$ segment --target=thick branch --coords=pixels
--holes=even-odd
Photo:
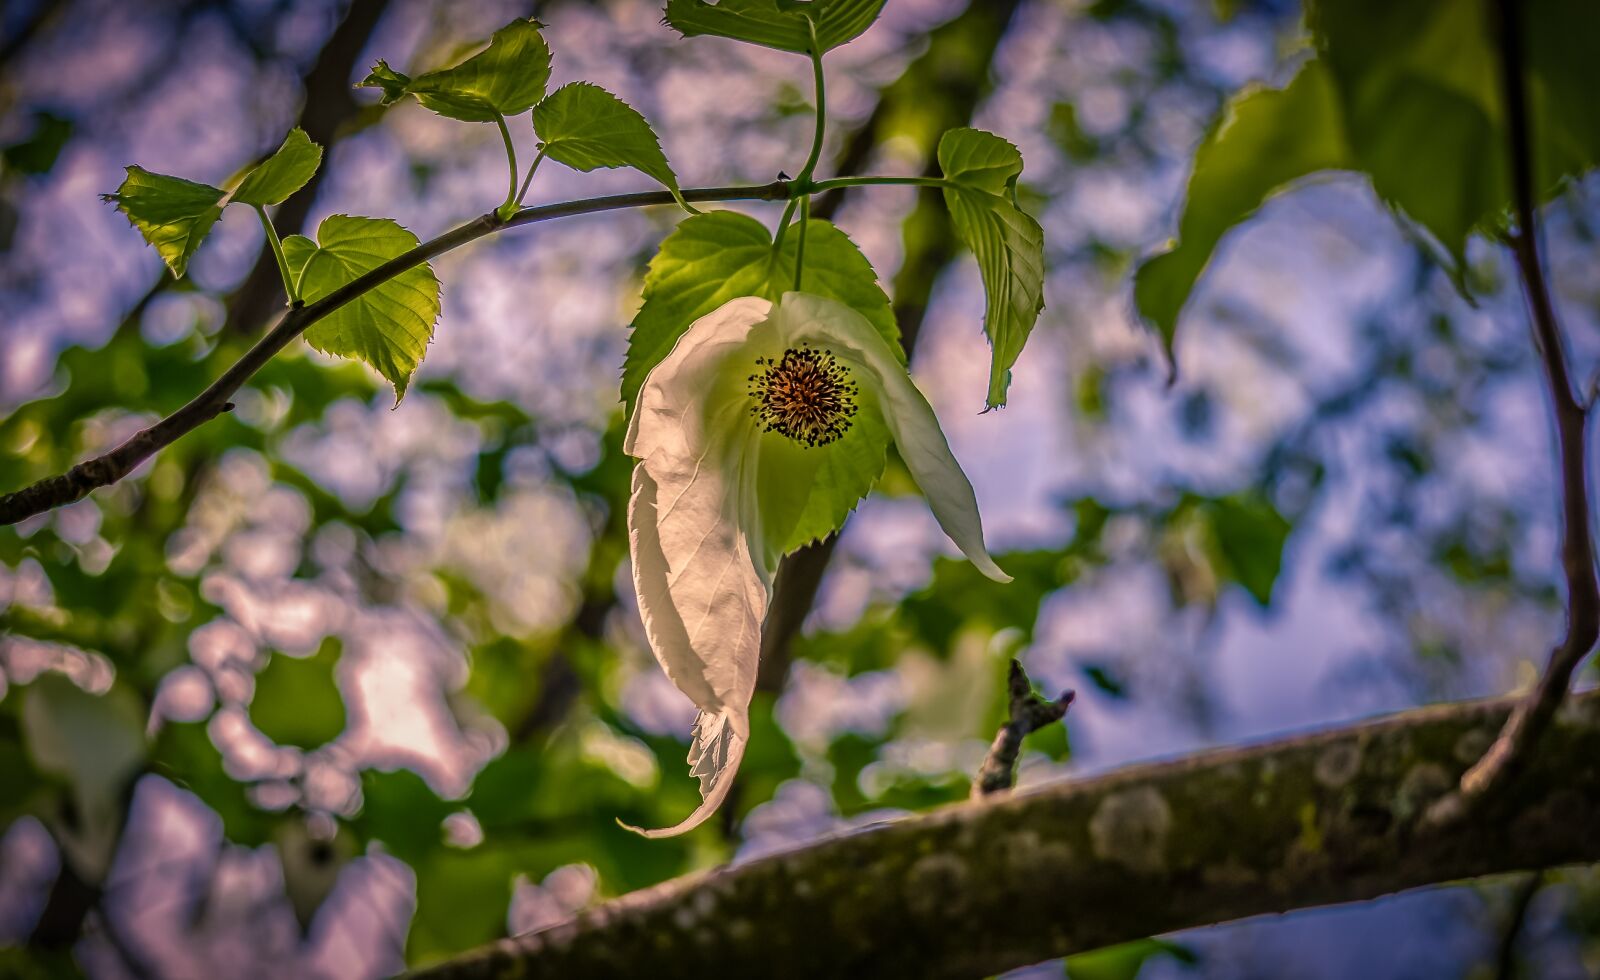
[[[1512,714],[1505,728],[1480,761],[1462,779],[1459,794],[1442,801],[1431,816],[1439,820],[1451,819],[1510,783],[1523,768],[1569,688],[1571,675],[1596,643],[1600,630],[1600,588],[1597,584],[1587,482],[1586,437],[1588,410],[1573,391],[1562,336],[1540,258],[1529,117],[1518,0],[1495,0],[1499,20],[1502,88],[1507,113],[1512,185],[1517,226],[1510,239],[1532,318],[1533,330],[1555,416],[1563,526],[1562,562],[1567,588],[1567,634],[1554,650],[1536,687]]]
[[[504,223],[487,214],[422,244],[313,303],[290,310],[275,327],[213,383],[183,407],[107,453],[73,466],[65,475],[49,478],[0,498],[0,524],[12,524],[39,513],[77,501],[94,490],[119,481],[156,452],[231,407],[230,399],[251,376],[311,325],[347,303],[405,271],[467,243],[505,229],[563,217],[675,202],[670,193],[663,191],[608,196],[522,209]],[[765,185],[687,189],[682,195],[688,201],[781,200],[789,197],[789,183],[780,181]]]
[[[609,902],[549,930],[496,943],[422,973],[433,978],[539,977],[872,976],[973,977],[1166,931],[1332,903],[1362,900],[1409,888],[1496,873],[1600,860],[1600,766],[1600,692],[1574,697],[1547,733],[1513,797],[1445,826],[1423,825],[1417,818],[1494,736],[1513,706],[1510,699],[1432,706],[1357,726],[1250,747],[1236,747],[970,802],[820,840],[810,846],[671,882]]]

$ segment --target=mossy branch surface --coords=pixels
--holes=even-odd
[[[982,799],[825,838],[811,845],[626,895],[539,933],[508,939],[416,974],[428,978],[548,977],[863,976],[973,977],[1154,934],[1269,913],[1368,899],[1405,889],[1491,874],[1600,859],[1600,691],[1573,697],[1561,711],[1511,792],[1462,821],[1436,827],[1420,817],[1491,744],[1515,703],[1508,699],[1430,706],[1357,726],[1194,756]]]

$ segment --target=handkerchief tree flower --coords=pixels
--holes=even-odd
[[[776,305],[761,297],[737,297],[693,322],[646,378],[628,427],[624,450],[636,458],[628,517],[634,583],[649,641],[665,672],[699,709],[688,761],[700,782],[703,804],[677,827],[643,833],[662,837],[688,831],[711,815],[727,795],[751,734],[748,715],[774,572],[795,528],[834,494],[829,471],[886,430],[949,537],[985,575],[1002,583],[1010,579],[986,554],[973,488],[953,456],[931,408],[890,346],[863,315],[837,301],[804,292],[787,292]]]
[[[679,825],[651,836],[681,833],[703,822],[726,796],[751,735],[749,714],[764,623],[780,558],[838,530],[882,474],[893,442],[947,534],[986,576],[1008,580],[985,551],[976,500],[926,400],[911,381],[894,316],[872,265],[843,232],[809,213],[813,195],[848,187],[896,183],[939,188],[956,234],[976,256],[987,300],[983,324],[991,351],[985,410],[1004,406],[1013,367],[1042,309],[1043,244],[1041,228],[1017,203],[1022,156],[1010,142],[977,129],[951,129],[937,143],[940,176],[856,176],[816,179],[826,128],[823,55],[867,31],[885,0],[809,0],[805,2],[669,0],[665,22],[686,37],[713,35],[806,56],[814,69],[816,118],[810,153],[797,175],[754,186],[683,188],[648,120],[619,97],[583,80],[548,91],[553,55],[538,21],[519,18],[495,33],[481,50],[453,65],[402,73],[380,60],[361,84],[386,105],[412,101],[445,118],[499,129],[507,161],[504,198],[480,217],[425,242],[390,218],[332,214],[311,234],[278,235],[272,210],[308,185],[322,163],[322,148],[296,128],[272,154],[222,187],[131,167],[121,185],[107,197],[179,277],[228,206],[254,209],[281,277],[288,310],[272,330],[183,408],[67,474],[0,497],[0,523],[16,522],[117,482],[180,436],[228,411],[244,383],[293,341],[368,364],[403,396],[428,349],[441,308],[441,285],[429,261],[475,239],[549,219],[673,202],[689,212],[652,259],[623,365],[622,394],[628,421],[625,451],[637,458],[627,510],[633,575],[648,642],[668,675],[699,709],[688,757],[704,803]],[[630,168],[659,182],[666,190],[523,207],[537,170],[546,159],[573,169]],[[724,201],[786,202],[775,229],[740,212],[692,207]],[[514,128],[531,125],[537,152],[519,168]]]

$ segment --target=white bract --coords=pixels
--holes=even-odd
[[[697,826],[715,811],[729,791],[750,734],[748,712],[774,573],[787,537],[818,504],[831,454],[850,452],[850,428],[884,424],[946,533],[986,577],[1009,581],[986,552],[973,488],[951,453],[932,409],[890,347],[860,313],[819,295],[789,292],[776,306],[758,296],[737,298],[695,321],[645,379],[623,449],[636,458],[628,520],[633,571],[642,617],[653,652],[670,678],[699,708],[688,761],[699,781],[703,804],[678,826],[641,832],[653,837],[677,835]]]

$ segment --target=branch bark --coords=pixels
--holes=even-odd
[[[1440,801],[1429,817],[1436,821],[1453,820],[1512,783],[1525,766],[1569,688],[1571,676],[1600,638],[1600,587],[1597,583],[1590,511],[1586,453],[1588,408],[1573,390],[1563,340],[1540,255],[1520,4],[1517,0],[1493,0],[1498,21],[1502,92],[1507,112],[1507,133],[1516,227],[1509,238],[1531,314],[1534,335],[1554,413],[1558,451],[1563,533],[1561,555],[1567,590],[1567,633],[1555,648],[1536,687],[1511,714],[1503,731],[1476,765],[1463,776],[1458,792]]]
[[[1324,904],[1362,900],[1405,889],[1490,874],[1600,860],[1600,729],[1600,691],[1572,698],[1553,724],[1513,797],[1449,825],[1435,826],[1418,819],[1429,801],[1445,791],[1511,713],[1511,699],[1431,706],[1351,727],[1249,747],[1235,747],[966,803],[829,837],[805,847],[668,883],[614,900],[545,931],[498,942],[417,974],[427,978],[558,977],[853,976],[972,977],[1168,931]]]

